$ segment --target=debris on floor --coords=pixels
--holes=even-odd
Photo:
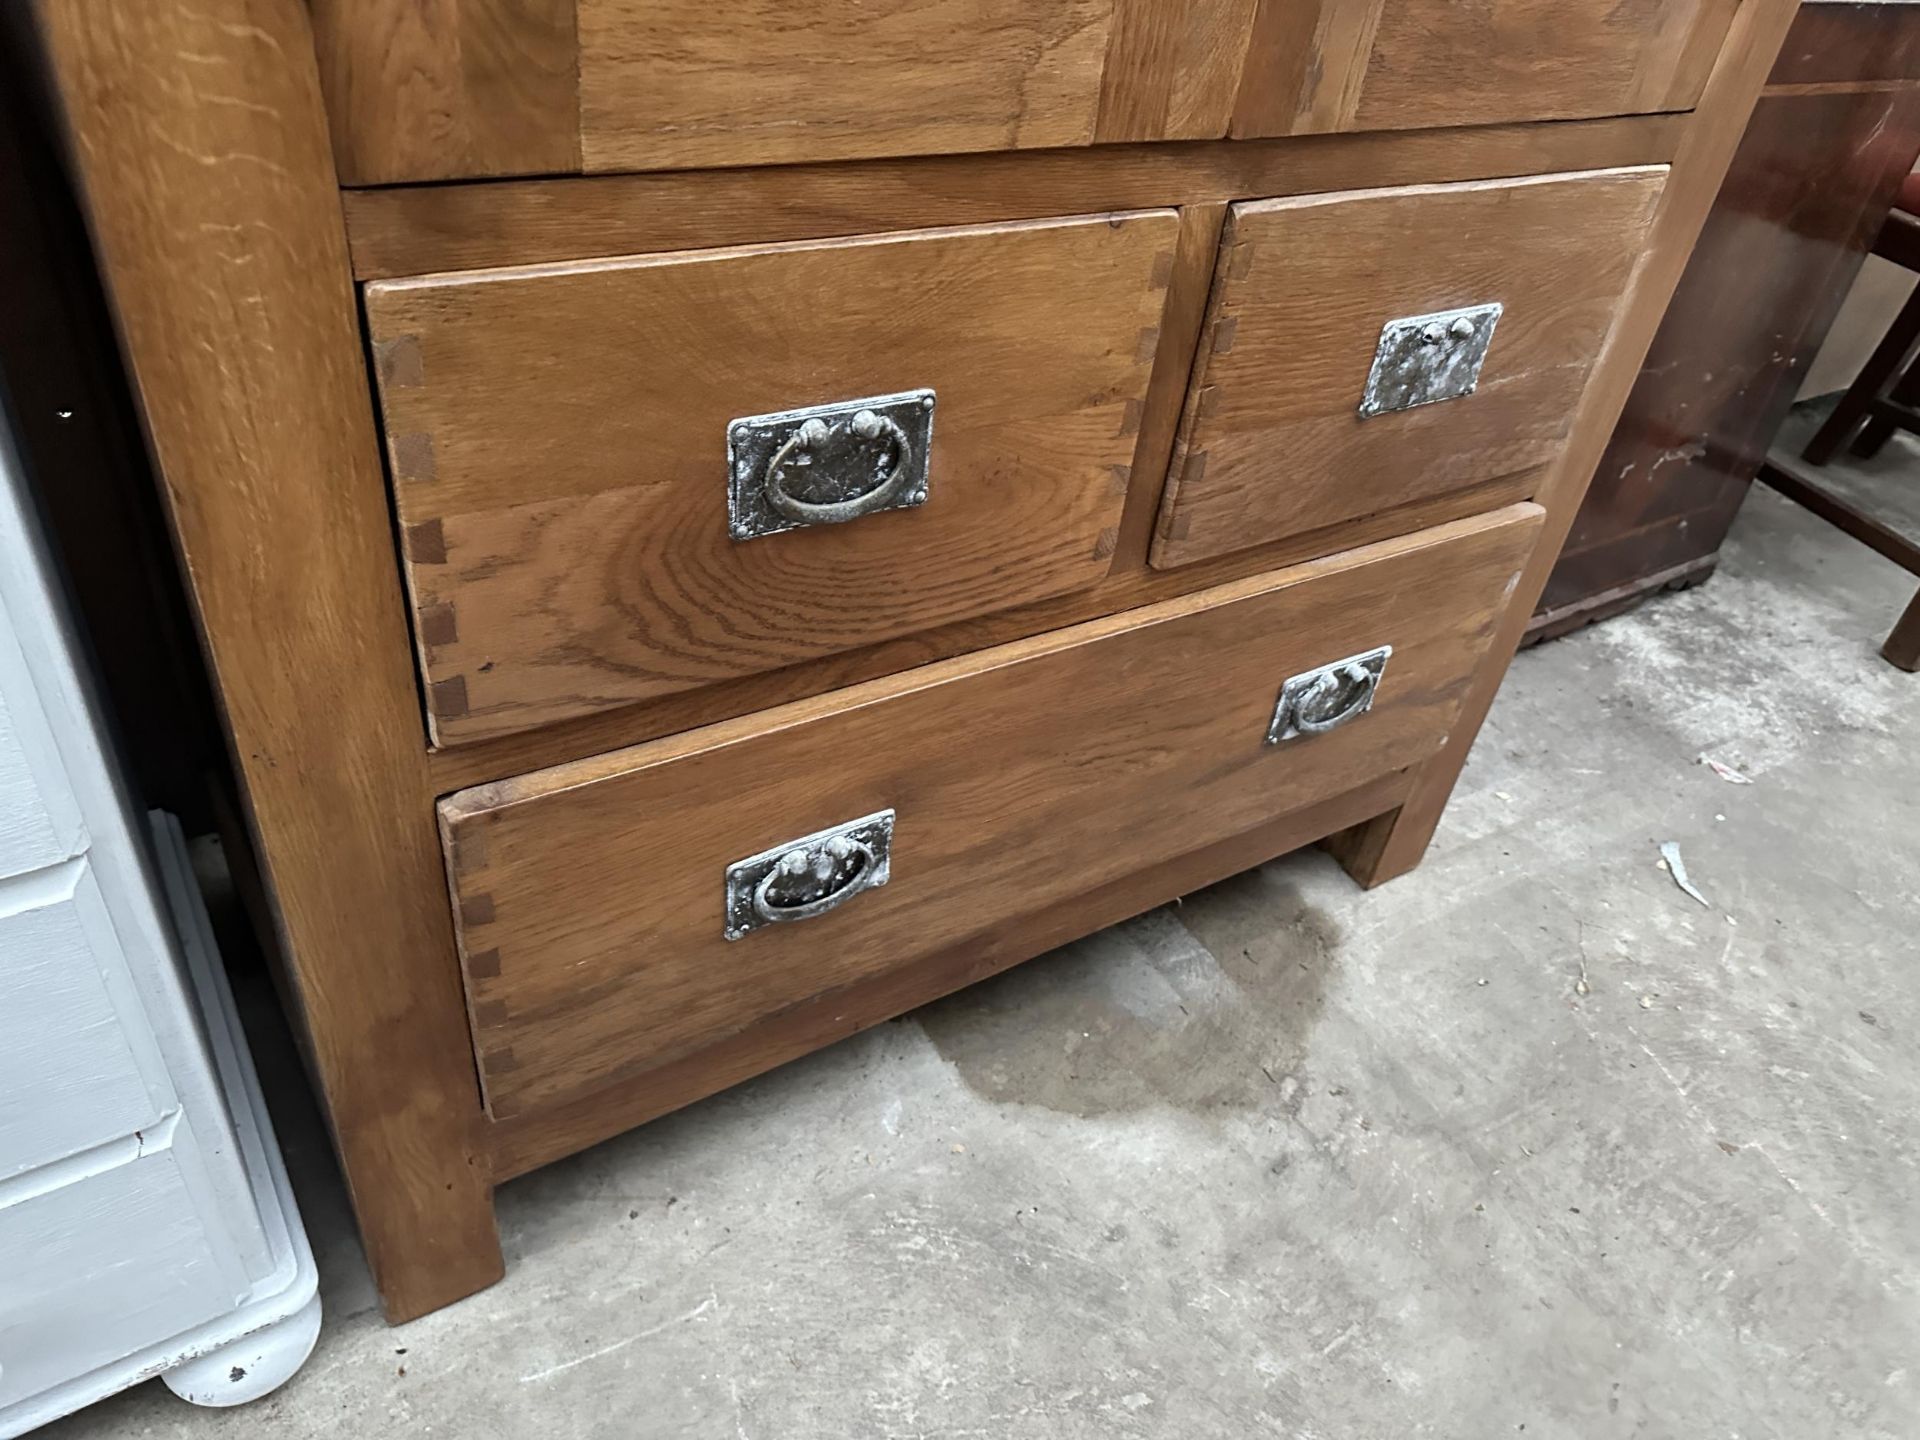
[[[1690,880],[1677,841],[1661,842],[1660,851],[1664,865],[1680,889],[1704,907],[1711,908],[1711,904],[1704,895]]]
[[[1700,763],[1704,764],[1716,775],[1723,780],[1736,785],[1750,785],[1755,783],[1750,776],[1719,760],[1703,755],[1700,759]]]

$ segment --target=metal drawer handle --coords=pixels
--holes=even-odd
[[[1389,646],[1342,660],[1290,678],[1284,684],[1266,737],[1269,744],[1328,733],[1358,719],[1372,708],[1388,658],[1393,652]]]
[[[828,913],[863,892],[872,884],[879,862],[870,846],[837,836],[818,850],[790,849],[753,890],[753,910],[766,923],[783,923],[809,919]],[[832,885],[823,893],[809,900],[777,901],[772,893],[777,884],[796,885],[809,875],[816,885]]]
[[[923,389],[732,420],[728,427],[728,506],[730,535],[739,541],[793,530],[839,524],[882,511],[918,507],[928,499],[928,469],[936,396],[931,389]]]
[[[833,911],[864,892],[888,884],[894,811],[884,810],[785,843],[730,865],[725,875],[724,930],[727,940],[738,940],[764,926],[813,919]]]
[[[913,483],[913,447],[905,430],[897,422],[870,409],[860,409],[846,422],[843,430],[868,443],[885,436],[889,453],[876,472],[881,478],[867,490],[842,500],[826,503],[803,501],[786,489],[790,465],[808,464],[842,428],[816,416],[806,421],[771,458],[765,472],[764,491],[771,508],[785,518],[804,525],[822,525],[846,522],[888,507]]]
[[[1303,734],[1319,734],[1328,732],[1356,718],[1370,708],[1379,679],[1378,675],[1358,665],[1347,665],[1336,673],[1324,673],[1316,679],[1311,689],[1296,701],[1293,719],[1294,727]],[[1348,697],[1344,705],[1333,704],[1344,691]]]

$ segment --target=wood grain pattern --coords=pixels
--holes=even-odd
[[[686,0],[313,0],[316,36],[341,177],[353,186],[525,174],[645,170],[1086,145],[1098,141],[1222,138],[1226,133],[1250,34],[1251,0],[846,0],[738,0],[718,5]]]
[[[1146,569],[1143,561],[1157,496],[1149,485],[1141,516],[1132,495],[1113,571],[1091,589],[976,617],[771,672],[748,675],[614,709],[429,752],[428,761],[438,794],[495,781],[717,722],[917,667],[1332,554],[1342,546],[1358,547],[1496,509],[1526,498],[1534,484],[1530,479],[1518,484],[1504,480],[1338,526],[1336,532],[1313,532],[1168,571]]]
[[[1260,0],[1232,127],[1238,138],[1558,119],[1686,109],[1695,103],[1739,0],[1619,0],[1606,4],[1542,0]]]
[[[1674,155],[1685,117],[1654,116],[1393,134],[1331,135],[1282,140],[1187,143],[791,166],[776,168],[406,187],[348,192],[344,198],[357,276],[367,280],[488,267],[1152,207],[1665,163]]]
[[[405,1320],[488,1284],[502,1273],[488,1178],[470,1146],[479,1110],[432,817],[387,510],[306,13],[299,0],[206,0],[194,5],[95,5],[86,0],[45,0],[39,9],[94,230],[230,731],[304,1024],[363,1237],[389,1319]]]
[[[315,43],[340,182],[351,186],[452,178],[573,172],[580,168],[578,57],[573,0],[310,0]]]
[[[1085,145],[1094,137],[1115,0],[797,0],[579,0],[582,159],[588,172],[774,163],[865,156]]]
[[[1409,771],[1392,771],[1344,793],[1162,863],[1134,871],[1103,885],[1074,892],[1042,909],[976,933],[927,957],[809,999],[747,1026],[728,1038],[675,1061],[566,1101],[490,1122],[482,1130],[496,1180],[510,1179],[831,1044],[1094,932],[1178,899],[1396,807],[1411,779]]]
[[[1588,373],[1606,338],[1665,178],[1663,169],[1646,169],[1246,203],[1233,208],[1151,560],[1163,569],[1302,531],[1318,530],[1448,492],[1537,471],[1558,456]],[[1474,395],[1362,420],[1357,411],[1383,325],[1394,318],[1492,302],[1506,305]]]
[[[381,393],[436,742],[457,743],[805,660],[1094,584],[1110,570],[1179,222],[1163,212],[387,282],[367,286],[365,304],[377,351],[403,363],[383,366]],[[726,427],[732,418],[924,387],[938,393],[925,506],[743,542],[730,538],[726,516]]]
[[[1205,139],[1224,138],[1230,125],[1235,88],[1247,53],[1255,0],[1117,0],[1094,138],[1098,142]]]
[[[440,806],[489,1113],[506,1117],[671,1062],[817,995],[869,978],[1081,891],[1242,832],[1416,762],[1438,745],[1539,523],[1534,508],[1522,506],[1388,544],[1090,623],[798,705],[448,797]],[[891,883],[822,918],[725,941],[720,884],[727,864],[793,837],[890,806],[897,810]],[[1264,737],[1280,683],[1289,675],[1386,643],[1396,650],[1372,712],[1359,722],[1305,742],[1271,748]]]
[[[1116,541],[1113,567],[1109,577],[1123,585],[1144,572],[1161,493],[1175,443],[1193,364],[1204,324],[1227,206],[1217,202],[1182,207],[1153,371],[1138,417],[1138,442],[1132,462],[1132,479]]]
[[[1799,5],[1797,0],[1742,0],[1679,151],[1630,294],[1589,386],[1564,455],[1538,494],[1548,514],[1543,537],[1501,622],[1500,635],[1475,679],[1465,712],[1440,753],[1420,768],[1412,794],[1401,808],[1341,838],[1335,852],[1362,883],[1380,884],[1414,867],[1424,853],[1556,559],[1745,130],[1756,101]]]

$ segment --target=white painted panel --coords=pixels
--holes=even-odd
[[[126,1141],[131,1159],[58,1188],[16,1195],[22,1182],[0,1189],[0,1254],[6,1257],[5,1273],[0,1275],[0,1407],[137,1352],[161,1337],[179,1334],[234,1307],[235,1298],[214,1258],[215,1239],[206,1232],[170,1148],[140,1153],[138,1142]]]
[[[130,1026],[113,992],[125,988],[126,961],[88,862],[76,859],[48,871],[0,883],[0,1178],[131,1134],[155,1121],[166,1107],[165,1079],[153,1061],[144,1066],[133,1046],[143,1038],[137,1013]],[[164,1089],[156,1096],[145,1076],[153,1074]]]
[[[58,750],[26,668],[26,662],[4,614],[0,612],[0,879],[54,864],[78,852],[85,842],[80,810],[65,781]]]

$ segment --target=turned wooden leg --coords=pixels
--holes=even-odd
[[[1909,672],[1920,671],[1920,593],[1917,593],[1886,641],[1882,650],[1883,657],[1897,667]]]

